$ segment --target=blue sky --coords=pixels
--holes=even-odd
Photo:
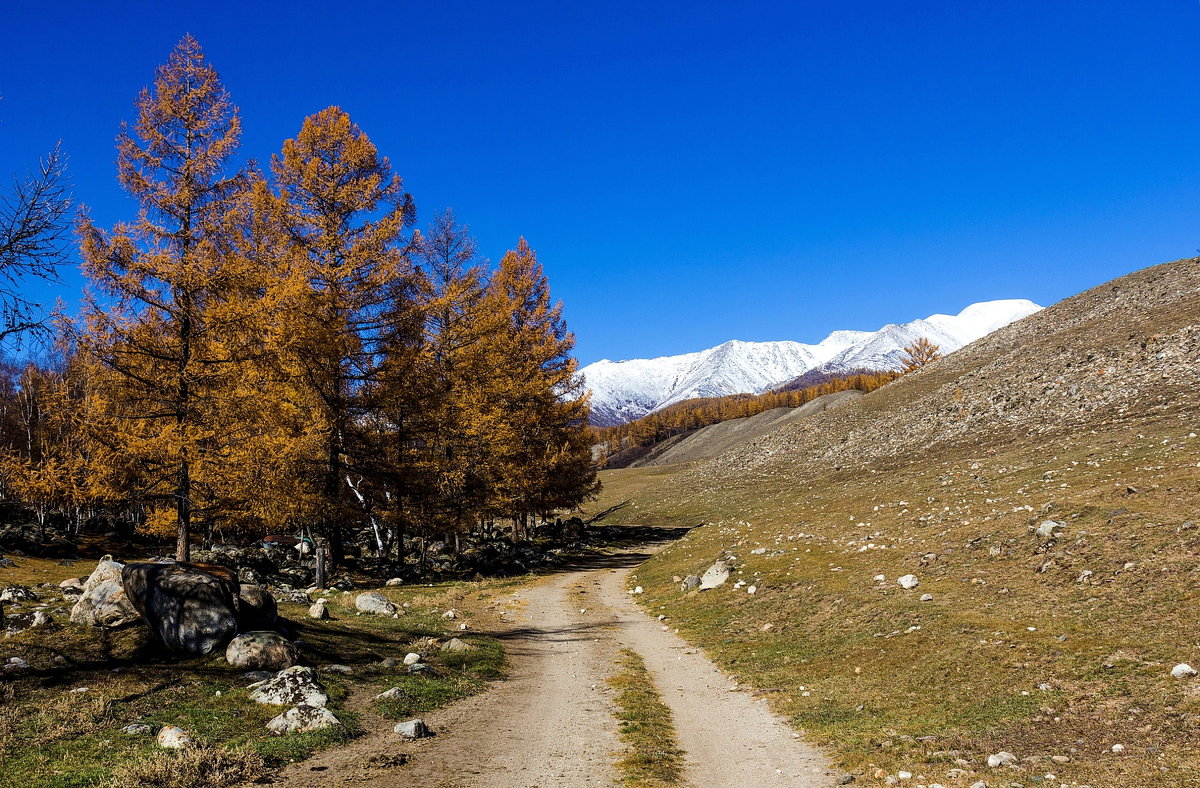
[[[1026,297],[1046,304],[1140,267],[1195,254],[1200,246],[1200,3],[994,2],[494,3],[287,3],[10,3],[0,29],[0,177],[18,174],[60,137],[70,155],[77,196],[104,226],[133,214],[115,181],[114,136],[137,94],[185,31],[197,36],[243,112],[245,156],[265,161],[308,115],[333,103],[343,106],[394,163],[415,198],[422,222],[451,205],[494,261],[523,234],[538,251],[577,338],[580,361],[663,355],[701,349],[729,339],[817,341],[834,328],[868,329],[993,298]],[[71,270],[62,293],[70,297],[82,282]]]

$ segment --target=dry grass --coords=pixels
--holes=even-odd
[[[598,510],[628,503],[608,520],[660,524],[708,523],[638,570],[646,601],[745,683],[765,691],[773,706],[837,753],[845,767],[871,782],[875,769],[911,771],[921,779],[955,786],[1004,779],[1098,786],[1192,786],[1200,782],[1200,682],[1172,680],[1168,671],[1178,662],[1200,663],[1200,613],[1196,556],[1200,551],[1200,445],[1187,412],[1107,426],[1103,432],[1059,436],[1052,446],[1031,438],[988,447],[935,447],[912,460],[850,473],[775,466],[777,473],[705,490],[686,483],[684,471],[608,471]],[[713,559],[733,554],[739,569],[726,588],[684,597],[671,578],[703,570]],[[1003,749],[1025,759],[1018,772],[988,770],[985,756]],[[1047,518],[1065,523],[1060,538],[1039,540],[1032,529]],[[908,572],[921,578],[918,589],[904,592],[894,581]],[[754,597],[730,587],[737,578],[758,586]],[[957,781],[946,774],[960,760],[972,774]]]
[[[622,649],[619,672],[609,679],[609,684],[618,691],[616,699],[620,739],[629,746],[617,762],[623,784],[637,788],[654,788],[680,784],[683,772],[683,751],[679,749],[669,709],[663,702],[640,655],[630,649]]]

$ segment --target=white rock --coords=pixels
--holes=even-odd
[[[724,561],[718,560],[711,565],[704,573],[701,577],[699,589],[702,591],[714,589],[722,585],[728,580],[731,571],[729,566]]]
[[[1017,757],[1012,753],[1005,751],[988,756],[987,763],[990,768],[996,768],[1011,765],[1017,763]]]
[[[457,611],[450,609],[442,613],[441,617],[446,620],[452,620],[457,619],[458,615]]]
[[[913,589],[919,585],[919,580],[915,575],[907,574],[898,579],[897,582],[903,589]]]
[[[879,575],[874,576],[873,580],[878,583],[882,583],[886,582],[886,576],[882,574],[877,574]]]
[[[403,664],[407,666],[413,665],[421,660],[420,654],[410,652],[405,656],[403,660]]]
[[[1125,752],[1125,746],[1121,744],[1115,744],[1111,747],[1111,751],[1116,754],[1120,754]]]
[[[389,700],[403,697],[405,693],[401,687],[394,687],[376,695],[374,700]]]
[[[454,652],[472,651],[476,647],[457,638],[452,638],[441,646],[441,651]]]
[[[1175,678],[1184,678],[1196,676],[1198,671],[1188,664],[1182,662],[1171,669],[1171,676]]]
[[[1062,528],[1062,524],[1052,520],[1045,520],[1036,528],[1036,533],[1039,538],[1048,539],[1052,537],[1054,533],[1054,531]]]
[[[259,703],[275,705],[324,707],[328,699],[322,687],[316,679],[313,669],[303,666],[294,666],[281,671],[272,678],[250,685],[250,699]]]
[[[920,601],[924,602],[928,602],[933,601],[934,598],[932,594],[927,593],[920,596]]]
[[[355,606],[357,611],[371,614],[392,616],[397,613],[397,607],[378,591],[371,591],[358,595],[355,599]]]
[[[747,589],[747,594],[752,595],[756,594],[758,588],[754,585],[750,585]]]
[[[645,593],[643,587],[639,585],[640,586],[636,586],[632,593],[635,594],[641,594]]]
[[[906,780],[911,779],[913,773],[906,771],[897,771],[897,777],[901,780]]]
[[[403,580],[400,578],[392,578],[385,582],[385,587],[395,587],[403,585]]]
[[[341,724],[334,714],[324,707],[316,707],[305,705],[300,705],[284,712],[269,721],[266,725],[267,729],[277,735],[313,731]]]
[[[157,746],[168,749],[184,749],[194,746],[194,741],[186,731],[174,725],[167,725],[160,729],[156,737]]]
[[[321,600],[309,606],[308,615],[311,618],[321,620],[330,618],[327,606],[325,600]]]
[[[422,719],[414,719],[395,724],[393,731],[407,738],[414,739],[424,738],[429,736],[429,730]]]

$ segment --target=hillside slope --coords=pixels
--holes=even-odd
[[[707,426],[662,446],[656,446],[655,451],[631,463],[628,467],[642,467],[682,463],[713,458],[731,449],[752,443],[798,420],[823,412],[827,409],[862,396],[863,392],[855,389],[823,395],[796,408],[780,407],[749,417],[729,420]]]
[[[997,331],[954,354],[877,391],[698,464],[605,472],[601,508],[623,505],[608,519],[653,524],[705,524],[638,571],[646,603],[750,686],[765,691],[770,704],[840,753],[846,766],[868,780],[902,770],[947,786],[1030,784],[1117,786],[1200,785],[1200,680],[1170,676],[1177,662],[1200,666],[1200,437],[1200,258],[1153,267],[1097,287]],[[736,571],[727,586],[699,595],[682,593],[673,578],[702,571],[717,557],[728,557]],[[988,767],[987,757],[1003,750],[1017,755],[1013,766]],[[906,591],[895,580],[911,573],[920,586]]]

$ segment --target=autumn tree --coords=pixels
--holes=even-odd
[[[186,35],[136,101],[137,119],[131,128],[124,125],[118,139],[119,183],[139,204],[138,218],[106,233],[85,219],[80,226],[85,269],[95,289],[86,302],[78,346],[96,362],[96,373],[104,380],[107,403],[97,413],[110,444],[139,463],[142,487],[135,494],[151,502],[150,527],[171,525],[176,535],[176,559],[187,560],[197,489],[222,467],[213,452],[225,443],[222,436],[231,426],[220,404],[238,370],[237,336],[255,288],[229,267],[230,257],[218,253],[216,243],[233,200],[246,186],[246,176],[228,168],[240,136],[240,118],[215,70],[206,61],[197,41]]]
[[[287,140],[270,165],[277,189],[280,221],[287,238],[286,274],[279,282],[281,307],[286,317],[273,341],[282,377],[287,381],[309,437],[297,493],[311,497],[319,529],[329,537],[336,561],[342,556],[346,523],[362,520],[363,514],[351,487],[365,473],[360,431],[375,407],[369,393],[381,374],[381,356],[385,340],[395,342],[395,301],[405,299],[411,286],[406,230],[416,218],[413,203],[388,161],[342,109],[330,107],[306,119],[296,138]]]
[[[901,369],[906,373],[919,369],[941,357],[939,346],[934,344],[926,337],[920,337],[911,344],[903,348],[904,354],[901,358]]]
[[[572,354],[575,339],[565,326],[561,302],[551,301],[548,281],[534,251],[522,237],[516,248],[505,254],[491,280],[489,292],[504,320],[496,339],[502,361],[497,370],[494,406],[485,423],[494,443],[493,452],[497,468],[494,508],[526,527],[530,515],[546,515],[555,510],[579,505],[598,489],[592,462],[587,422],[589,403]]]

